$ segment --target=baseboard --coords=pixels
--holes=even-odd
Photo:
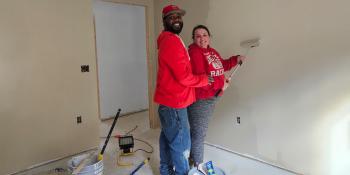
[[[98,150],[98,147],[94,147],[80,152],[78,153],[72,154],[67,156],[61,157],[51,160],[37,164],[31,166],[27,168],[13,173],[7,174],[5,175],[13,175],[25,172],[33,169],[36,168],[47,165],[48,164],[58,161],[63,160],[61,159],[66,159],[66,158],[81,154],[87,152],[94,150]]]
[[[146,109],[142,109],[135,111],[133,111],[125,113],[121,113],[119,117],[124,117],[135,114],[143,112],[150,110],[148,108]],[[115,118],[115,116],[109,116],[105,118],[100,118],[101,122],[102,121],[110,120]]]
[[[297,175],[304,175],[300,173],[299,173],[276,164],[269,162],[266,161],[252,156],[250,155],[244,154],[234,151],[231,150],[222,146],[213,144],[208,142],[205,142],[204,144],[209,146],[214,147],[218,149],[232,153],[241,157],[247,158],[252,160],[260,162],[264,164],[266,164],[270,166],[272,166],[279,169],[290,172],[291,173],[293,173]]]

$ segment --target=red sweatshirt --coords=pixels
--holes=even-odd
[[[183,108],[188,106],[195,101],[195,92],[194,87],[199,87],[208,85],[208,79],[206,74],[193,75],[189,56],[187,50],[179,36],[170,32],[164,31],[159,35],[157,42],[158,46],[158,68],[157,81],[154,99],[155,102],[169,107],[176,108]]]
[[[206,73],[204,74],[211,75],[215,79],[213,84],[202,87],[196,88],[195,92],[196,94],[196,99],[207,99],[214,96],[218,90],[222,89],[225,79],[224,72],[229,70],[237,64],[237,60],[238,56],[233,56],[226,60],[223,59],[217,51],[209,46],[206,49],[202,48],[195,44],[191,44],[189,47],[189,54],[191,58],[192,70],[195,75]],[[220,96],[224,93],[222,92],[218,95]]]

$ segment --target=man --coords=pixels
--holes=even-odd
[[[196,76],[192,74],[190,59],[186,48],[179,35],[183,26],[182,16],[184,16],[185,11],[174,5],[170,5],[163,8],[162,14],[164,29],[159,36],[157,41],[158,47],[158,69],[156,90],[155,92],[154,101],[160,105],[158,111],[161,124],[161,131],[159,140],[160,154],[160,175],[167,175],[171,174],[182,175],[186,175],[189,170],[189,165],[188,160],[191,144],[187,111],[187,107],[195,101],[195,94],[194,87],[200,87],[205,86],[212,82],[212,78],[204,74]]]

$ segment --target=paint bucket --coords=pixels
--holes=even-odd
[[[102,175],[103,173],[103,160],[98,161],[98,155],[96,154],[94,155],[93,155],[86,165],[77,175]],[[75,170],[81,161],[82,161],[90,155],[88,154],[84,154],[74,157],[68,161],[68,171],[71,173]]]
[[[198,171],[196,167],[194,167],[189,171],[188,175],[203,175],[203,173],[202,173],[199,171]],[[221,169],[217,167],[214,166],[214,170],[216,175],[225,175],[225,172]]]

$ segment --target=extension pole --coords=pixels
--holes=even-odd
[[[146,159],[140,164],[136,167],[136,169],[131,172],[130,175],[134,175],[143,165],[147,164],[150,159],[149,157]]]
[[[230,81],[232,77],[241,65],[242,65],[242,61],[240,61],[235,67],[234,69],[230,75],[228,79],[228,83]],[[222,91],[222,89],[220,89],[216,92],[215,97],[219,97],[218,96]]]
[[[240,45],[242,47],[247,48],[246,52],[244,56],[247,56],[250,49],[254,47],[258,47],[260,44],[260,39],[256,38],[258,39],[254,39],[241,42]],[[230,75],[228,79],[228,83],[230,81],[232,77],[238,69],[242,64],[242,61],[240,61],[236,66],[233,71]],[[221,89],[216,92],[215,97],[217,97],[222,91],[222,89]]]
[[[108,135],[106,139],[103,147],[98,157],[98,160],[102,160],[103,156],[103,154],[104,152],[110,137],[115,125],[118,118],[120,114],[121,109],[119,108],[117,113],[115,117],[111,127],[109,131]]]

